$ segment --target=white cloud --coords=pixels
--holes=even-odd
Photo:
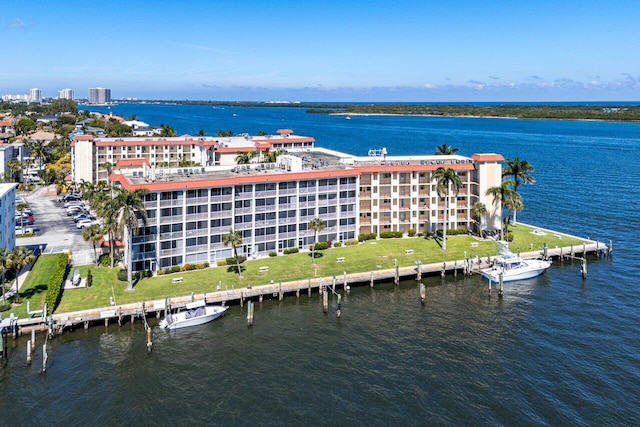
[[[22,28],[26,25],[25,24],[20,18],[16,18],[15,20],[8,24],[8,28],[13,29]]]

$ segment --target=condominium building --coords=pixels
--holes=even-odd
[[[13,183],[0,183],[0,247],[4,248],[8,251],[12,251],[15,247],[15,191],[17,184]]]
[[[88,100],[89,104],[107,104],[111,102],[111,94],[110,89],[107,89],[99,87],[97,88],[88,88]]]
[[[315,240],[315,232],[307,226],[312,218],[322,218],[327,226],[318,233],[318,241],[343,241],[355,239],[362,233],[380,233],[390,231],[428,233],[443,227],[445,199],[438,194],[432,174],[440,167],[454,169],[464,184],[457,195],[451,195],[449,203],[448,228],[471,228],[475,222],[470,210],[475,202],[482,201],[490,212],[486,226],[491,229],[499,227],[499,205],[494,205],[492,197],[485,195],[486,189],[500,184],[502,155],[496,154],[478,154],[468,157],[458,155],[438,156],[386,156],[372,155],[360,157],[313,146],[313,138],[296,136],[286,132],[288,136],[224,138],[202,141],[202,161],[198,166],[164,167],[152,155],[117,159],[110,177],[112,182],[129,190],[143,188],[147,190],[144,200],[148,221],[132,241],[132,270],[154,270],[187,263],[208,262],[214,265],[219,260],[232,256],[232,248],[224,245],[223,238],[231,229],[242,232],[243,243],[237,252],[248,257],[259,257],[290,248],[307,249]],[[278,146],[273,142],[290,139],[294,140],[276,160],[265,164],[267,150]],[[252,164],[235,164],[238,152],[258,152]],[[86,156],[92,156],[95,150],[86,150]],[[83,143],[75,140],[75,150]],[[199,146],[196,138],[190,145]]]
[[[29,101],[32,103],[41,103],[42,101],[42,93],[40,89],[36,88],[31,88],[33,89],[30,89]]]
[[[63,89],[58,92],[58,99],[65,99],[74,100],[75,98],[74,90],[67,88]]]

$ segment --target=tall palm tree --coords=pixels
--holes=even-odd
[[[486,192],[486,195],[490,195],[494,197],[493,202],[494,207],[499,215],[500,219],[500,229],[501,235],[500,239],[504,241],[504,234],[502,208],[506,206],[508,200],[515,197],[519,197],[512,188],[513,186],[513,180],[504,180],[501,185],[489,188]]]
[[[16,159],[12,159],[7,162],[8,174],[9,178],[8,182],[19,182],[20,178],[20,173],[22,170],[22,165],[20,161]]]
[[[2,299],[2,305],[6,307],[5,292],[4,281],[7,268],[7,265],[6,267],[9,252],[4,248],[0,248],[0,292]]]
[[[237,248],[242,245],[243,242],[242,237],[242,233],[239,231],[235,231],[231,228],[229,233],[223,236],[223,244],[228,247],[230,244],[233,249],[235,260],[236,258],[236,264],[239,278],[242,278],[242,274],[238,256],[237,252]]]
[[[523,201],[521,196],[514,191],[506,198],[504,205],[507,209],[508,213],[513,211],[514,222],[514,226],[517,225],[515,221],[516,216],[516,212],[522,211],[523,207]],[[507,218],[505,221],[505,232],[509,232],[506,229],[508,225],[509,214],[507,214]]]
[[[443,242],[442,249],[446,251],[446,233],[449,221],[448,219],[450,200],[450,194],[457,196],[463,185],[460,177],[456,172],[456,171],[450,168],[439,167],[432,175],[432,180],[436,180],[436,186],[438,194],[445,199],[444,219],[443,230]]]
[[[113,164],[107,161],[102,164],[101,167],[107,171],[107,184],[111,183],[110,182],[110,174],[113,168]]]
[[[148,192],[144,189],[132,190],[118,189],[116,197],[113,200],[114,204],[113,208],[115,209],[113,213],[117,232],[122,236],[125,241],[125,257],[127,264],[127,278],[128,282],[127,291],[133,290],[132,277],[132,241],[133,235],[137,235],[139,231],[139,221],[140,219],[145,227],[147,223],[147,215],[145,206],[143,200],[144,195]]]
[[[446,145],[447,144],[441,144],[443,145],[436,146],[436,150],[434,154],[437,155],[450,155],[454,154],[459,151],[459,148]]]
[[[513,159],[505,159],[506,166],[502,172],[502,178],[507,177],[513,180],[513,190],[518,194],[518,188],[520,184],[533,184],[537,181],[529,172],[534,172],[534,168],[527,160],[520,160],[517,156]],[[513,210],[514,224],[516,223],[516,210]]]
[[[471,215],[476,221],[477,226],[478,230],[478,234],[481,234],[482,228],[482,219],[487,213],[487,209],[485,204],[481,202],[475,202],[471,209]]]
[[[102,239],[104,235],[104,232],[101,227],[97,224],[93,224],[88,227],[85,227],[82,234],[83,240],[92,242],[94,253],[94,258],[97,266],[99,263],[96,247],[96,243],[98,243],[100,239]]]
[[[32,251],[23,246],[21,246],[16,248],[8,254],[7,259],[7,268],[13,270],[15,273],[16,295],[18,297],[19,285],[19,274],[22,268],[34,261],[35,257]]]
[[[43,140],[37,140],[30,143],[29,148],[31,156],[36,158],[40,161],[38,163],[39,165],[39,170],[43,169],[44,162],[46,162],[47,154],[47,146]]]
[[[315,246],[317,242],[318,232],[324,229],[326,225],[325,221],[320,218],[314,218],[309,221],[308,228],[314,230],[314,243],[312,246],[312,264],[316,263],[315,262]]]

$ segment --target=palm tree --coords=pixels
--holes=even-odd
[[[20,174],[22,170],[22,165],[20,161],[16,159],[12,159],[7,162],[8,173],[9,181],[12,182],[19,182]]]
[[[475,202],[471,209],[471,214],[474,219],[476,219],[476,221],[478,229],[478,234],[481,234],[481,227],[482,219],[487,213],[487,209],[485,204],[481,202]]]
[[[499,213],[500,221],[501,240],[504,240],[504,236],[502,211],[502,207],[506,205],[508,199],[515,197],[514,194],[518,196],[512,188],[513,184],[513,180],[504,180],[500,186],[492,187],[487,190],[485,194],[493,196],[493,204],[496,209]]]
[[[45,162],[46,162],[47,152],[47,148],[43,140],[38,140],[30,143],[29,148],[31,156],[36,158],[40,161],[38,163],[39,165],[39,169],[42,170]]]
[[[2,298],[2,305],[6,307],[5,292],[4,281],[7,268],[6,265],[9,252],[4,248],[0,248],[0,291]]]
[[[450,155],[454,154],[460,150],[456,147],[452,147],[445,144],[441,144],[443,145],[436,146],[436,150],[434,154],[437,155]]]
[[[107,161],[102,164],[101,167],[107,171],[107,184],[109,184],[110,180],[110,174],[113,168],[113,164]]]
[[[450,199],[451,192],[456,197],[463,185],[461,179],[454,169],[449,168],[439,167],[432,175],[432,180],[436,180],[436,186],[438,194],[445,199],[445,203],[443,231],[443,244],[442,249],[446,251],[446,232],[449,222],[448,218]]]
[[[322,230],[326,227],[326,225],[325,221],[320,218],[314,218],[308,223],[308,228],[314,230],[314,243],[312,246],[312,264],[316,263],[315,262],[315,245],[317,241],[318,232]]]
[[[238,152],[235,160],[237,164],[247,164],[251,163],[252,158],[255,156],[255,151],[250,151],[252,152]]]
[[[113,200],[114,204],[113,219],[115,219],[116,231],[125,239],[125,258],[127,262],[127,275],[128,285],[126,290],[133,290],[132,277],[132,239],[133,235],[137,235],[139,231],[139,221],[140,219],[145,227],[147,223],[147,215],[145,206],[143,200],[144,195],[147,193],[147,189],[128,190],[119,188],[116,196]]]
[[[513,189],[517,194],[520,183],[525,184],[534,184],[536,180],[529,172],[534,172],[534,168],[527,160],[520,160],[517,156],[513,159],[505,159],[506,166],[502,173],[502,177],[511,177],[513,184]],[[516,223],[516,210],[513,210],[514,224]]]
[[[32,251],[23,246],[15,248],[12,252],[8,253],[6,264],[7,268],[13,270],[15,273],[16,295],[18,297],[19,285],[19,273],[23,267],[29,264],[35,260],[35,257]]]
[[[161,124],[160,127],[160,136],[163,137],[174,137],[176,134],[175,130],[171,126],[163,124]]]
[[[97,266],[99,263],[96,247],[96,243],[98,243],[100,239],[102,239],[104,235],[104,232],[101,227],[97,224],[93,224],[84,229],[82,234],[83,240],[92,242],[94,253],[94,258]]]
[[[229,233],[223,236],[223,242],[225,246],[229,246],[230,244],[233,249],[234,255],[236,260],[236,264],[239,278],[243,278],[242,277],[241,269],[237,252],[237,248],[242,245],[243,242],[242,237],[242,233],[239,231],[235,231],[231,228]]]
[[[507,209],[508,214],[505,222],[505,232],[508,232],[507,228],[508,224],[509,212],[513,212],[514,222],[514,227],[516,224],[515,219],[517,211],[522,211],[523,207],[523,201],[521,196],[514,191],[510,194],[509,194],[504,203],[504,205]]]
[[[278,156],[282,155],[282,151],[279,149],[275,151],[271,151],[267,150],[264,155],[264,163],[276,163]]]

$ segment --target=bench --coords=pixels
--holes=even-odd
[[[259,272],[268,272],[269,270],[269,266],[260,266],[259,268]]]
[[[476,247],[480,244],[477,242],[471,242],[470,245],[472,247]]]
[[[414,253],[414,250],[412,249],[407,249],[406,251],[405,249],[405,254],[408,255],[410,255]]]
[[[345,257],[338,257],[337,259],[336,257],[336,262],[343,262],[345,261]]]
[[[172,279],[172,284],[179,283],[183,282],[183,277],[177,277]]]

